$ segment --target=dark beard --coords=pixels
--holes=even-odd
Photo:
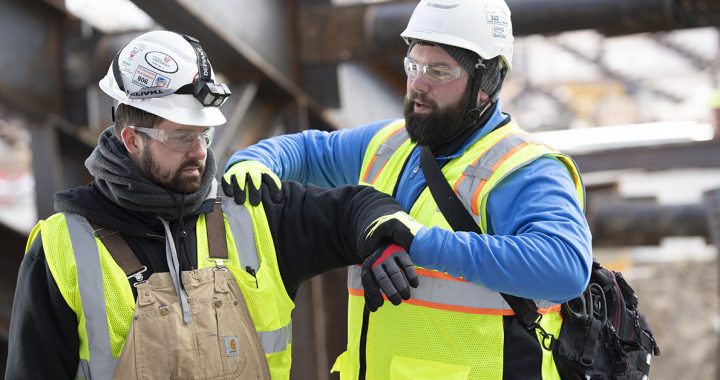
[[[412,93],[404,98],[404,107],[405,127],[412,141],[420,145],[428,146],[432,149],[449,141],[456,136],[460,134],[465,127],[463,124],[467,107],[468,90],[457,102],[440,109],[434,101],[425,98],[424,94]],[[431,112],[427,114],[418,114],[413,111],[415,101],[419,101],[431,108]]]
[[[159,165],[154,159],[150,153],[146,151],[142,155],[142,171],[147,178],[159,186],[167,188],[177,193],[184,194],[189,194],[197,191],[200,187],[204,174],[205,166],[197,159],[191,159],[186,161],[173,173],[167,173],[162,171]],[[199,176],[192,180],[182,179],[182,170],[189,166],[199,166]]]

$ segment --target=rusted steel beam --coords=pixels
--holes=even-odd
[[[593,29],[607,36],[611,36],[720,25],[720,3],[716,0],[545,0],[507,0],[513,19],[514,36],[522,36],[536,34],[551,35],[572,30]],[[404,41],[399,37],[416,5],[417,1],[396,1],[380,3],[330,7],[305,7],[301,12],[299,29],[302,60],[306,62],[335,62],[356,59],[381,59],[388,56],[396,57],[404,52]]]
[[[582,172],[590,172],[631,169],[642,169],[650,171],[690,168],[720,168],[720,140],[705,141],[688,143],[654,146],[621,148],[588,153],[579,153],[571,155]]]

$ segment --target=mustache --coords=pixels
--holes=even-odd
[[[201,169],[205,168],[204,167],[204,163],[198,159],[191,159],[184,161],[180,166],[181,170],[186,168],[189,167],[197,167]]]
[[[431,100],[432,99],[427,98],[426,94],[422,93],[415,92],[411,92],[406,98],[408,103],[410,103],[414,102],[421,103],[431,108],[436,110],[438,107],[435,101]]]

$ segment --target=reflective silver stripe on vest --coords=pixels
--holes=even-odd
[[[480,216],[473,213],[472,210],[473,195],[475,191],[479,186],[482,180],[486,181],[491,177],[494,172],[494,166],[509,152],[513,149],[522,144],[530,141],[527,135],[511,135],[501,140],[489,149],[483,153],[477,162],[468,166],[463,173],[465,175],[456,186],[456,191],[460,200],[468,211],[473,217],[476,223],[480,224]]]
[[[259,332],[258,333],[259,338],[264,350],[265,354],[269,354],[277,352],[281,352],[287,350],[288,346],[292,341],[292,323],[273,331]]]
[[[249,266],[257,271],[259,268],[259,258],[255,242],[253,223],[252,219],[248,210],[244,205],[238,205],[233,198],[222,196],[222,207],[228,220],[233,236],[242,268]],[[291,342],[292,332],[292,328],[291,323],[274,331],[257,332],[260,341],[266,354],[285,351]]]
[[[367,183],[372,183],[379,173],[397,150],[409,137],[405,128],[401,128],[390,136],[380,147],[376,153],[373,161],[364,178]]]
[[[505,301],[501,294],[491,290],[484,286],[465,281],[430,277],[421,275],[419,288],[411,289],[412,298],[408,302],[418,301],[436,304],[440,308],[452,307],[478,309],[502,310],[509,314],[512,309]],[[361,282],[361,266],[354,265],[349,267],[348,280],[348,287],[352,289],[363,289]],[[548,301],[536,300],[537,308],[548,308],[557,304]],[[485,314],[479,310],[477,310],[478,314]],[[430,304],[422,306],[432,307]]]
[[[89,362],[81,359],[79,362],[78,366],[78,370],[76,376],[76,380],[88,380],[91,378],[90,373]]]
[[[89,357],[89,379],[112,379],[118,359],[113,358],[107,321],[106,306],[99,253],[92,228],[83,216],[66,212],[65,216],[76,263],[78,287],[82,301],[83,312],[85,316],[88,341]],[[79,363],[78,373],[80,373],[83,363]]]
[[[245,206],[236,204],[233,198],[224,196],[222,198],[222,209],[228,211],[224,213],[229,223],[238,253],[239,258],[242,268],[250,267],[257,271],[259,268],[259,263],[258,254],[255,243],[253,224],[250,214]]]

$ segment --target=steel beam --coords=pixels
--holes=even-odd
[[[271,103],[292,103],[299,99],[322,125],[314,126],[323,129],[336,129],[334,123],[324,115],[323,106],[299,86],[292,50],[293,42],[286,37],[294,32],[287,29],[286,19],[291,18],[282,0],[245,1],[221,0],[207,2],[199,2],[188,0],[133,0],[134,3],[167,29],[189,34],[199,39],[211,58],[215,70],[224,74],[232,81],[252,80],[261,83],[266,82],[268,90],[263,93],[271,95],[266,98],[259,94],[259,100]],[[316,82],[316,86],[323,86],[323,82]]]
[[[593,29],[610,36],[720,25],[720,3],[716,0],[542,0],[506,0],[513,16],[514,36],[523,36],[535,34],[551,35],[572,30]],[[388,59],[392,62],[397,62],[396,57],[405,52],[405,45],[400,37],[418,1],[397,1],[392,2],[365,4],[337,7],[305,7],[302,11],[301,24],[299,28],[302,60],[306,62],[335,62],[356,59]]]
[[[86,184],[91,180],[88,172],[84,168],[84,161],[90,154],[95,142],[86,141],[77,134],[75,128],[67,124],[57,117],[50,117],[46,123],[29,125],[29,129],[31,133],[31,146],[33,154],[32,166],[36,188],[36,201],[38,218],[43,219],[54,213],[53,200],[54,193],[65,189]]]
[[[5,104],[15,112],[40,118],[48,112],[60,112],[62,103],[61,31],[63,14],[43,3],[36,1],[2,0],[0,4],[0,25],[4,25],[0,37],[0,73],[0,102]]]
[[[0,268],[0,373],[4,373],[7,354],[7,340],[9,329],[11,310],[17,279],[17,273],[24,253],[27,236],[1,223],[0,224],[0,239],[3,249],[3,264]]]
[[[630,169],[642,169],[650,171],[691,168],[720,168],[720,141],[716,140],[657,146],[622,148],[589,153],[572,154],[573,158],[582,172],[591,172]]]

